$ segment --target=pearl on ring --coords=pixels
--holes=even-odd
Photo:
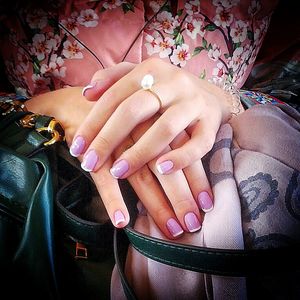
[[[152,75],[150,74],[146,74],[143,78],[141,82],[141,87],[145,90],[149,90],[151,89],[154,82],[154,79]]]

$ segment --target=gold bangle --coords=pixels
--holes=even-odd
[[[227,103],[230,108],[230,112],[231,116],[237,116],[242,110],[242,106],[240,98],[239,90],[231,83],[227,81],[221,80],[217,80],[214,78],[209,80],[209,82],[219,87],[228,93],[227,99]]]

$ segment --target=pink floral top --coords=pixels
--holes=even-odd
[[[44,5],[39,9],[19,10],[18,15],[2,16],[1,21],[5,34],[1,34],[1,50],[9,79],[16,88],[29,96],[66,86],[83,86],[88,84],[92,76],[97,70],[111,66],[125,60],[137,63],[151,56],[156,56],[177,66],[188,70],[201,78],[228,81],[239,87],[243,85],[251,69],[261,45],[277,1],[267,0],[203,0],[177,1],[124,1],[120,0],[110,1],[67,0],[63,1],[49,1],[49,7]]]

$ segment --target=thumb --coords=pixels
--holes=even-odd
[[[131,71],[136,65],[132,63],[126,62],[122,62],[112,67],[105,69],[97,71],[93,76],[91,82],[87,86],[82,89],[82,94],[87,100],[91,101],[95,101],[99,99],[102,94],[116,82],[121,78]]]

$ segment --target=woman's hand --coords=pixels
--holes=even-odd
[[[185,178],[197,179],[202,168],[201,160],[191,168],[186,170],[187,174],[185,177],[181,170],[169,176],[163,176],[156,171],[155,167],[155,161],[149,163],[151,168],[145,165],[127,179],[130,183],[148,212],[152,215],[155,221],[164,234],[169,238],[174,238],[182,234],[184,230],[188,232],[192,232],[198,230],[201,226],[201,217],[197,204],[194,199],[196,191],[202,190],[206,190],[210,192],[208,181],[204,180],[193,182]],[[56,117],[62,124],[65,129],[66,138],[69,145],[70,145],[75,132],[93,107],[95,103],[87,101],[81,94],[82,88],[67,88],[43,94],[27,101],[27,108],[31,111]],[[116,227],[124,227],[129,221],[130,217],[122,196],[117,179],[113,178],[110,173],[110,168],[114,157],[110,157],[101,168],[101,169],[91,174],[112,221]],[[151,125],[151,119],[137,128],[131,137],[127,137],[123,143],[116,150],[116,154],[120,155],[126,149],[133,145],[138,139]],[[165,190],[163,190],[157,179],[158,178]],[[82,161],[82,155],[77,158]],[[151,171],[156,172],[155,176]],[[188,185],[192,186],[191,191]]]
[[[182,232],[182,228],[189,232],[193,232],[197,230],[201,227],[201,216],[199,212],[199,208],[206,212],[213,208],[212,193],[200,159],[186,168],[165,176],[159,173],[155,166],[156,158],[127,178],[142,200],[144,206],[160,228],[166,235],[166,229],[171,230],[172,234],[176,236]],[[108,89],[116,82],[132,70],[136,66],[129,63],[121,63],[111,68],[99,71],[93,76],[92,83],[82,91],[88,100],[96,100]],[[115,151],[114,155],[119,155],[134,145],[155,122],[159,116],[155,116],[150,119],[138,125],[133,131],[125,143]],[[122,219],[127,220],[128,212],[124,203],[116,199],[102,195],[102,199],[113,222],[117,226],[121,225],[115,220],[115,214],[125,217]],[[174,149],[180,147],[190,139],[189,135],[183,130],[171,144]],[[74,143],[70,150],[76,157],[82,145]],[[164,191],[165,195],[157,196],[160,189],[153,187],[157,185],[157,179],[158,179]],[[92,177],[97,175],[103,167],[95,172],[91,172]],[[163,150],[168,153],[172,147],[168,146]],[[153,191],[157,190],[156,195],[155,200],[153,198]],[[169,228],[171,223],[178,231]],[[107,172],[102,179],[107,177]],[[152,192],[148,189],[152,186]],[[104,167],[107,169],[107,162]],[[99,179],[94,182],[101,182]],[[148,188],[141,188],[143,185]],[[166,195],[169,199],[164,199]]]
[[[185,168],[203,157],[212,148],[219,125],[228,119],[230,114],[227,100],[228,94],[214,85],[172,65],[166,63],[159,59],[151,58],[138,65],[134,69],[117,81],[107,90],[101,96],[94,108],[81,125],[75,136],[72,145],[77,145],[80,140],[80,149],[76,154],[84,154],[82,166],[85,170],[95,172],[101,167],[116,148],[137,126],[155,115],[160,115],[153,124],[132,147],[123,152],[115,161],[111,170],[112,175],[118,178],[125,178],[134,173],[144,165],[157,157],[156,168],[161,174],[167,174]],[[154,94],[141,88],[141,80],[147,74],[151,74],[155,80],[152,90],[161,98],[161,103]],[[161,153],[172,143],[178,144],[176,139],[184,129],[191,136],[186,142],[168,152]]]

